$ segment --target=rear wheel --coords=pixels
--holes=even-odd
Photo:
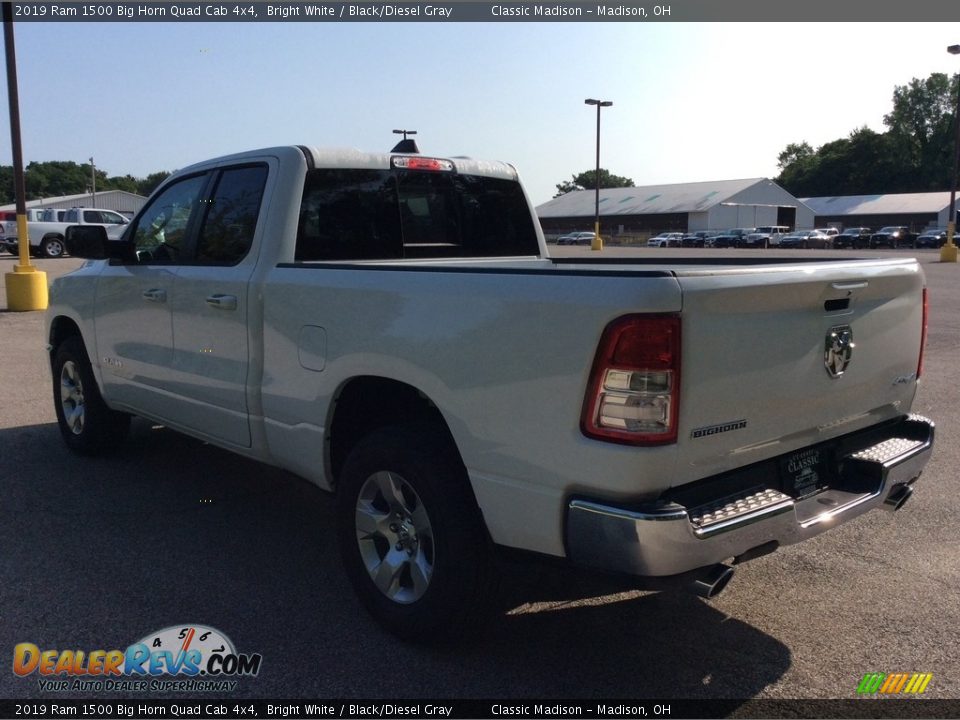
[[[359,442],[345,461],[338,489],[338,541],[346,573],[366,609],[385,629],[406,640],[419,643],[446,642],[476,632],[488,613],[493,593],[489,540],[469,484],[465,468],[443,428],[433,425],[397,426],[375,431]]]
[[[99,392],[84,345],[78,336],[65,339],[56,350],[53,366],[53,390],[55,407],[59,428],[68,447],[75,452],[87,455],[102,452],[115,446],[123,440],[128,430],[130,419],[129,415],[111,410],[104,402]]]
[[[63,239],[58,237],[49,237],[43,239],[40,246],[40,252],[43,257],[50,258],[58,258],[64,255],[65,249]]]

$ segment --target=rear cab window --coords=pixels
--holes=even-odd
[[[296,261],[373,260],[531,256],[540,254],[535,226],[519,181],[458,173],[454,171],[430,172],[395,168],[391,170],[346,169],[318,169],[309,171],[305,184],[297,237]]]

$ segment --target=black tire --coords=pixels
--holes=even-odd
[[[42,239],[39,252],[42,257],[49,258],[57,258],[61,257],[65,254],[66,250],[63,238],[57,236],[53,236]]]
[[[364,607],[383,627],[404,640],[421,644],[449,643],[477,633],[488,616],[495,591],[490,542],[462,462],[445,429],[432,425],[386,427],[363,438],[349,454],[339,478],[337,505],[339,547],[346,572]],[[368,531],[357,530],[361,522],[368,525]]]
[[[66,444],[74,452],[84,455],[98,454],[114,448],[123,441],[129,428],[130,416],[110,409],[104,402],[92,372],[91,365],[81,338],[73,336],[63,341],[55,350],[53,365],[53,396],[59,428]]]

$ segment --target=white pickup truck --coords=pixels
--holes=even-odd
[[[65,250],[64,240],[66,228],[75,225],[100,225],[106,228],[111,239],[119,239],[129,222],[128,218],[121,214],[111,210],[92,208],[72,208],[65,210],[48,208],[44,209],[27,209],[27,227],[31,254],[48,258],[62,257]],[[18,254],[19,232],[15,217],[11,220],[3,222],[0,238],[6,250],[12,254]]]
[[[910,412],[921,370],[927,305],[922,270],[914,259],[653,258],[550,259],[538,222],[511,166],[492,161],[285,147],[219,158],[181,170],[159,187],[120,242],[109,241],[101,228],[71,228],[67,241],[72,253],[93,260],[52,284],[46,325],[57,417],[65,443],[80,454],[109,449],[122,440],[131,413],[300,475],[337,495],[338,537],[347,574],[371,615],[403,638],[426,641],[474,629],[494,588],[496,548],[515,548],[622,575],[679,577],[705,597],[722,590],[735,564],[809,538],[873,508],[903,506],[933,449],[933,424]]]

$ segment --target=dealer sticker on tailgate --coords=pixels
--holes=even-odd
[[[787,456],[781,460],[781,476],[785,490],[799,499],[813,493],[828,484],[828,474],[827,452],[825,448],[815,448],[798,451]]]

